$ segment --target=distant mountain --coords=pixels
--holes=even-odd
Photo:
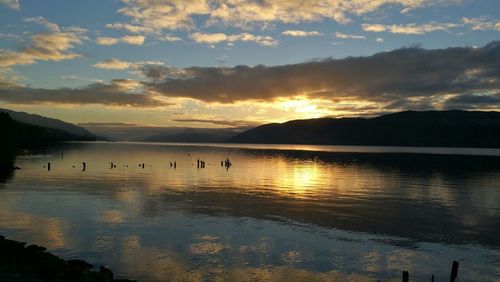
[[[221,143],[240,132],[233,129],[202,129],[187,128],[177,133],[173,132],[167,133],[163,133],[150,136],[143,141],[149,142],[178,142],[207,143]]]
[[[222,142],[248,129],[248,127],[224,128],[199,128],[177,127],[160,127],[146,126],[134,124],[114,123],[81,123],[79,125],[97,135],[102,136],[110,140],[117,141],[135,141],[158,142]]]
[[[500,148],[500,112],[480,112],[451,110],[453,111],[427,111],[423,112],[409,111],[385,115],[374,118],[324,118],[304,120],[295,120],[279,124],[266,124],[239,134],[226,141],[232,143],[260,143],[283,144],[305,144],[399,146],[461,147],[479,147]]]
[[[47,128],[61,130],[76,136],[80,136],[90,138],[95,138],[96,136],[87,130],[81,127],[59,120],[41,116],[39,115],[22,112],[18,112],[6,109],[0,109],[0,112],[8,113],[11,118],[17,121],[24,123]]]

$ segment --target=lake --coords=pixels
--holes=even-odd
[[[453,259],[460,262],[459,281],[500,281],[500,150],[488,149],[369,147],[337,146],[114,143],[85,143],[66,143],[45,152],[18,156],[14,163],[22,169],[0,177],[0,233],[8,238],[45,246],[50,251],[66,259],[84,259],[95,265],[107,265],[117,276],[144,281],[211,281],[219,279],[234,281],[392,281],[401,281],[401,270],[409,270],[411,280],[428,281],[433,273],[438,281],[448,281]],[[220,165],[228,157],[233,165],[228,168]],[[197,168],[198,158],[206,163],[204,168]],[[87,164],[82,172],[82,162]]]

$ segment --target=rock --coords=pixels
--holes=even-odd
[[[79,260],[68,260],[66,263],[69,268],[72,268],[84,270],[88,270],[94,267],[93,266],[93,265],[86,262],[87,261]]]
[[[99,273],[102,274],[100,275],[105,277],[111,281],[113,280],[113,276],[114,276],[112,271],[107,268],[103,266],[100,266]]]
[[[46,248],[36,245],[32,245],[25,247],[26,243],[10,240],[0,234],[0,282],[6,281],[43,282],[41,281],[78,282],[110,282],[114,281],[125,282],[129,282],[134,280],[121,279],[113,280],[113,272],[109,269],[103,266],[100,267],[99,271],[92,270],[93,265],[83,260],[70,260],[66,261],[46,251]]]
[[[21,255],[24,250],[24,246],[27,244],[24,242],[20,242],[7,239],[3,238],[0,242],[0,253],[2,253],[16,257]]]
[[[37,253],[38,254],[43,252],[47,250],[45,249],[47,248],[36,245],[31,245],[27,247],[26,250],[33,253]]]

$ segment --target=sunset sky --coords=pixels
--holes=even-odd
[[[406,110],[455,109],[500,110],[500,40],[500,0],[317,0],[114,0],[0,0],[0,107],[39,114],[75,123],[125,123],[160,126],[213,127],[239,126],[325,116],[361,116]]]

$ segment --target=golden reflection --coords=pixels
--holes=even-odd
[[[293,251],[288,251],[282,254],[281,257],[282,261],[287,264],[297,264],[305,261],[308,259],[302,252],[295,250],[291,250]]]
[[[224,245],[221,244],[215,241],[219,238],[216,236],[206,235],[204,236],[197,236],[201,242],[191,244],[190,248],[190,252],[193,254],[198,255],[213,255],[218,253],[224,250]]]
[[[307,162],[309,163],[295,165],[291,168],[286,170],[285,173],[278,176],[280,178],[276,181],[282,184],[282,187],[290,187],[290,193],[297,194],[299,195],[309,191],[311,189],[313,190],[315,186],[319,181],[321,175],[320,168],[317,163]]]
[[[120,262],[124,269],[133,273],[140,273],[149,280],[158,281],[233,281],[237,282],[256,281],[316,281],[320,282],[335,281],[374,281],[370,277],[359,274],[342,273],[337,271],[318,272],[287,266],[277,266],[265,265],[261,267],[253,267],[245,266],[245,259],[241,258],[231,260],[243,262],[237,266],[221,266],[216,258],[219,254],[219,246],[214,253],[212,247],[195,254],[202,254],[206,256],[204,266],[189,265],[180,254],[164,249],[146,247],[141,245],[141,240],[139,236],[128,236],[121,239],[121,258]],[[263,238],[251,246],[246,248],[235,246],[228,246],[226,250],[246,250],[240,256],[245,254],[247,250],[252,249],[268,254],[269,250],[267,239]],[[305,257],[300,251],[291,251],[283,253],[282,258],[289,264],[300,263]],[[219,244],[212,241],[219,239],[215,236],[207,235],[205,236],[194,236],[199,240],[203,240],[208,244]],[[262,242],[267,242],[264,248]],[[193,244],[189,249],[193,251]]]
[[[229,281],[270,281],[286,281],[309,282],[317,282],[352,281],[357,281],[361,282],[368,281],[373,281],[373,278],[368,277],[358,274],[345,274],[334,271],[331,271],[322,273],[301,269],[289,267],[270,267],[268,268],[240,268],[230,269],[227,277]],[[397,280],[388,280],[391,281],[399,281]]]
[[[117,210],[109,210],[104,212],[101,218],[101,221],[105,223],[115,224],[119,224],[124,222],[124,217],[121,211]]]
[[[121,250],[120,265],[126,270],[131,273],[143,273],[144,276],[153,281],[203,281],[201,273],[198,271],[191,271],[183,261],[182,257],[167,250],[163,250],[158,248],[148,247],[141,246],[140,237],[136,235],[132,235],[126,237],[121,240]]]
[[[383,263],[384,257],[379,253],[375,251],[370,251],[366,253],[365,253],[362,258],[363,262],[363,270],[366,272],[370,272],[375,273],[381,271]]]
[[[26,181],[41,179],[45,179],[55,185],[60,185],[60,179],[74,179],[79,183],[83,181],[89,184],[82,188],[89,194],[104,194],[128,205],[128,215],[133,217],[141,211],[140,204],[144,197],[157,198],[169,193],[183,193],[192,189],[226,189],[233,193],[264,193],[289,198],[296,198],[330,196],[336,197],[371,192],[372,186],[385,187],[384,179],[389,179],[388,173],[383,174],[375,168],[364,167],[362,173],[353,168],[309,160],[296,160],[287,158],[280,155],[255,157],[238,151],[201,150],[193,146],[186,146],[181,150],[159,145],[146,146],[139,144],[116,144],[102,143],[98,144],[86,144],[77,150],[65,152],[63,160],[56,154],[42,156],[31,162],[23,164],[23,169],[17,177]],[[227,157],[231,159],[233,166],[228,170],[220,166],[220,161]],[[196,167],[197,157],[207,162],[207,167],[202,169]],[[119,220],[115,214],[103,216],[105,220]],[[43,166],[49,160],[52,164],[52,169],[49,173]],[[83,172],[80,167],[82,161],[87,161],[87,171]],[[169,161],[176,161],[177,165],[176,170],[169,167]],[[110,169],[109,164],[112,160],[117,168]],[[288,148],[299,147],[307,150],[307,146],[288,146]],[[145,168],[140,168],[137,164],[145,162]],[[106,190],[96,189],[105,185]],[[123,150],[127,150],[127,154],[123,154]]]
[[[115,245],[115,237],[114,237],[110,235],[98,235],[95,240],[94,243],[94,247],[99,250],[112,250]]]
[[[29,231],[30,234],[36,234],[34,241],[29,243],[39,244],[50,249],[56,249],[66,247],[68,247],[69,243],[67,239],[66,232],[68,228],[67,224],[62,220],[58,218],[39,216],[17,211],[11,207],[4,198],[0,207],[0,229],[9,229],[14,230]]]

